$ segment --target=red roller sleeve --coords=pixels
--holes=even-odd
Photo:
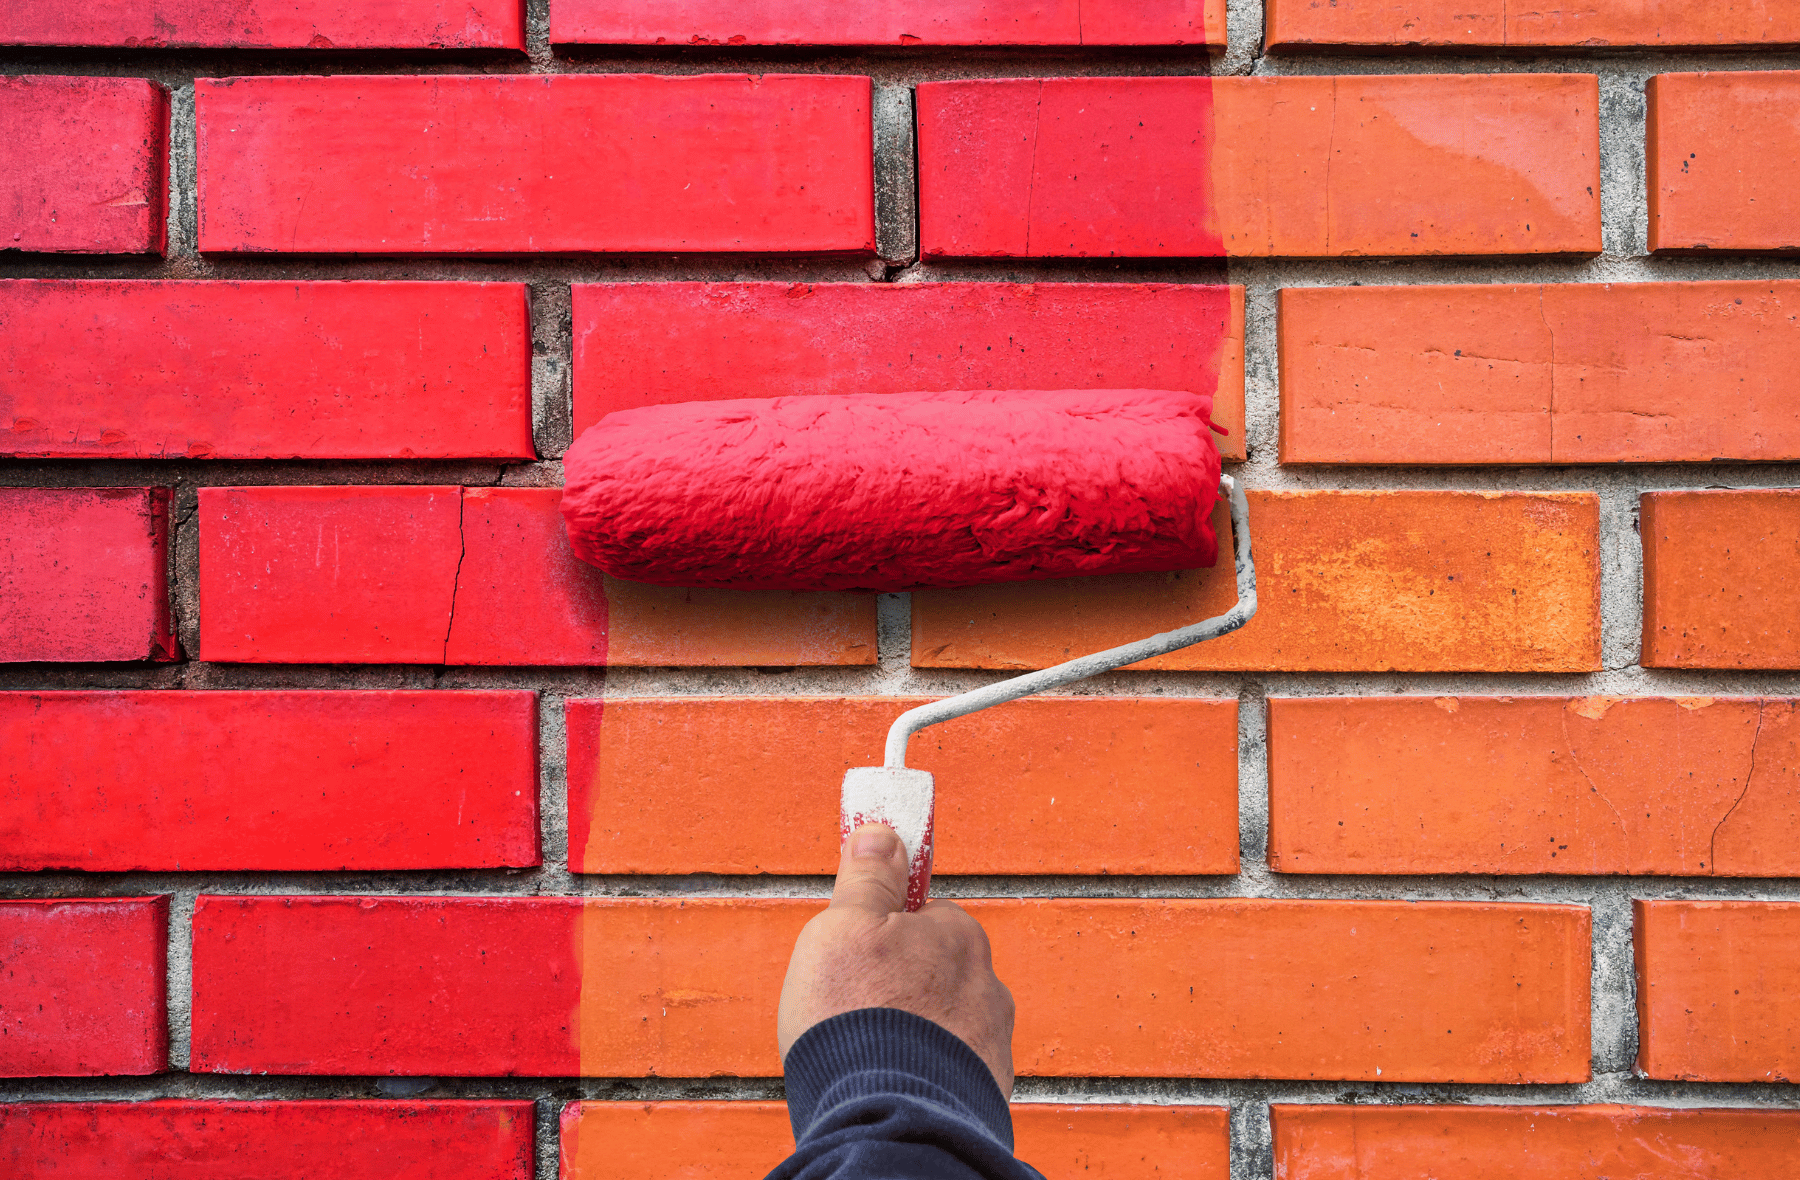
[[[1209,521],[1220,474],[1209,395],[1157,390],[980,391],[814,396],[669,404],[615,412],[585,432],[566,455],[563,509],[573,550],[584,560],[621,579],[669,586],[807,590],[896,590],[1110,573],[1162,571],[1213,565],[1218,545]]]

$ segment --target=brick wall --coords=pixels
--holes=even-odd
[[[773,1007],[791,937],[830,886],[837,784],[906,704],[1213,614],[1232,594],[1218,570],[897,595],[678,593],[605,580],[567,555],[555,506],[570,438],[613,408],[693,398],[961,387],[1171,387],[1213,391],[1250,501],[1264,605],[1244,632],[1132,670],[926,732],[915,760],[940,774],[938,889],[980,915],[1017,1000],[1020,1152],[1050,1174],[1199,1178],[1800,1176],[1800,221],[1800,6],[1615,0],[1525,14],[1478,0],[1064,0],[857,6],[796,1],[337,4],[17,0],[0,20],[0,767],[0,1171],[9,1176],[242,1176],[617,1177],[759,1175],[786,1151]]]

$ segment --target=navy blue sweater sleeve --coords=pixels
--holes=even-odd
[[[768,1180],[1043,1180],[1038,1171],[1014,1158],[1010,1110],[990,1070],[968,1045],[938,1024],[899,1009],[871,1008],[845,1013],[814,1025],[793,1044],[784,1062],[788,1106],[797,1146],[794,1154],[770,1174]]]

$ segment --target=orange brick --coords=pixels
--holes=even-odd
[[[1629,1177],[1633,1180],[1800,1180],[1800,1110],[1674,1109],[1605,1105],[1577,1106],[1357,1106],[1271,1106],[1276,1175],[1288,1180],[1343,1180],[1347,1178],[1454,1177],[1458,1180],[1508,1180],[1528,1174],[1565,1180],[1600,1180]]]
[[[1072,697],[1019,701],[924,730],[911,743],[909,764],[937,775],[935,870],[936,874],[1220,874],[1238,869],[1236,700]],[[887,726],[903,711],[930,698],[677,698],[568,701],[570,870],[597,873],[831,873],[838,862],[838,794],[846,768],[880,764]]]
[[[1800,119],[1800,71],[1759,71],[1755,72],[1663,74],[1648,81],[1647,166],[1649,197],[1649,246],[1652,251],[1711,249],[1741,251],[1800,250]]]
[[[1800,43],[1800,10],[1780,3],[1695,3],[1691,0],[1587,0],[1581,4],[1510,6],[1503,0],[1265,0],[1265,46],[1275,51],[1345,46],[1384,49],[1447,47],[1525,48],[1530,47],[1762,47]]]
[[[992,938],[996,971],[1017,998],[1014,1060],[1020,1075],[1193,1077],[1480,1082],[1579,1082],[1589,1077],[1589,915],[1585,907],[1485,903],[1074,899],[1045,901],[991,900],[964,903]],[[778,1075],[773,1037],[745,1036],[745,1029],[771,1028],[791,943],[820,901],[769,899],[665,901],[595,899],[581,911],[580,1070],[586,1076]]]
[[[1453,285],[1285,289],[1280,296],[1281,460],[1306,464],[1518,464],[1800,459],[1800,418],[1792,410],[1800,395],[1800,281],[1639,284]]]
[[[1282,872],[1401,874],[1640,874],[1760,876],[1800,875],[1800,725],[1793,700],[1694,698],[1533,697],[1271,698],[1269,702],[1270,865]]]
[[[1644,611],[1641,664],[1652,667],[1800,669],[1800,489],[1746,491],[1680,491],[1645,493],[1640,500],[1640,526],[1644,555]]]
[[[669,1175],[669,1160],[680,1159],[683,1180],[720,1180],[765,1174],[794,1150],[794,1142],[785,1102],[573,1102],[563,1107],[560,1180],[662,1180]],[[1012,1106],[1017,1156],[1050,1176],[1081,1173],[1098,1178],[1160,1177],[1164,1180],[1226,1180],[1229,1174],[1228,1111],[1218,1107],[1091,1104],[1063,1105],[1028,1103]]]
[[[1597,78],[1586,74],[1225,77],[1133,77],[970,80],[921,83],[917,88],[920,241],[926,257],[1304,257],[1596,253],[1600,248]]]
[[[1639,901],[1634,901],[1634,947],[1637,979],[1638,1045],[1637,1070],[1654,1079],[1730,1082],[1800,1081],[1800,903],[1737,901]]]
[[[1350,671],[1587,671],[1599,669],[1598,500],[1588,493],[1326,492],[1251,492],[1249,513],[1258,571],[1259,611],[1245,629],[1133,667],[1155,669]],[[1232,567],[1224,546],[1213,570],[1093,577],[914,593],[913,665],[923,667],[1036,668],[1168,630],[1224,612],[1236,598]],[[1213,518],[1222,538],[1230,533],[1222,504]]]

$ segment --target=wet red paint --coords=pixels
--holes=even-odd
[[[893,590],[1211,566],[1218,546],[1209,519],[1220,473],[1209,395],[1156,390],[1014,390],[723,401],[650,407],[613,414],[583,435],[565,456],[564,512],[575,553],[618,578],[658,585],[778,590]]]
[[[9,0],[0,44],[62,46],[251,48],[524,49],[523,5],[505,0],[383,0],[379,3],[346,4],[338,0],[110,0],[103,3],[74,5],[52,0]]]
[[[0,870],[78,869],[87,871],[306,870],[518,867],[538,864],[535,695],[528,691],[264,691],[0,692],[0,757],[11,789],[0,793]]]

